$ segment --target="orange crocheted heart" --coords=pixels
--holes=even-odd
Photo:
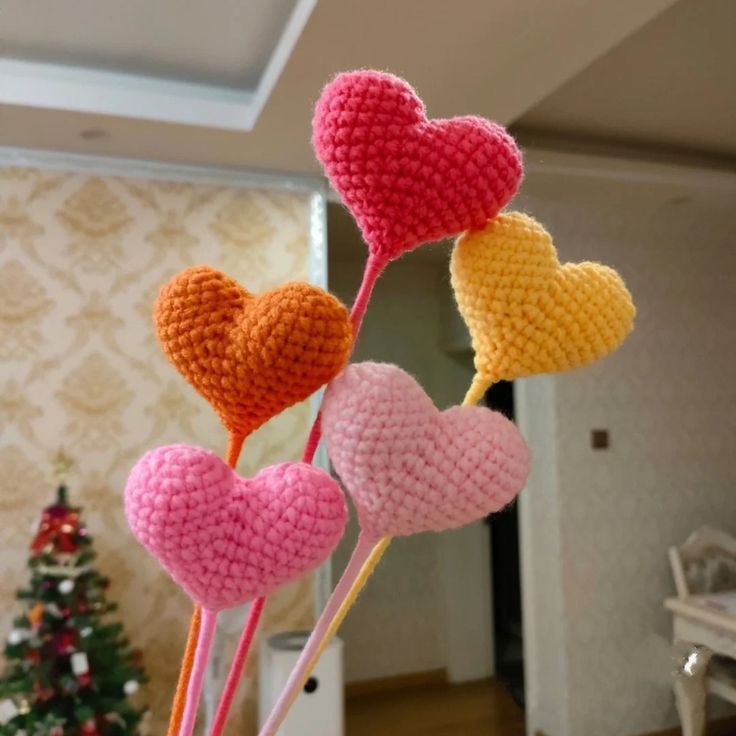
[[[181,272],[162,288],[154,306],[154,320],[159,340],[167,357],[190,384],[210,402],[231,434],[243,438],[287,407],[305,399],[339,373],[349,358],[352,342],[352,333],[347,310],[336,298],[318,287],[302,282],[290,282],[255,297],[228,276],[207,266],[197,266]]]

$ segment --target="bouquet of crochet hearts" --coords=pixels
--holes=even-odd
[[[597,263],[560,264],[550,235],[528,215],[501,211],[515,195],[522,178],[521,154],[504,128],[476,116],[431,121],[410,85],[389,74],[363,70],[339,75],[327,85],[316,105],[312,143],[329,179],[360,227],[368,248],[364,277],[350,313],[331,294],[305,283],[288,283],[258,296],[211,267],[195,267],[180,273],[162,288],[154,309],[155,327],[164,352],[183,377],[210,402],[230,434],[224,461],[211,452],[182,444],[150,450],[132,469],[125,491],[126,514],[133,533],[193,600],[194,610],[168,735],[191,736],[218,610],[252,602],[210,733],[220,735],[268,593],[316,567],[329,556],[342,536],[348,512],[338,480],[310,464],[322,434],[331,462],[355,505],[361,530],[356,548],[260,736],[274,736],[320,653],[342,621],[393,537],[454,528],[494,513],[513,500],[525,483],[531,457],[517,428],[500,414],[476,405],[494,381],[570,369],[590,363],[617,348],[632,329],[635,307],[617,272]],[[347,364],[375,283],[388,263],[424,243],[457,235],[449,269],[457,303],[471,333],[477,372],[462,404],[440,413],[419,384],[397,366],[377,363]],[[233,470],[247,436],[272,417],[326,385],[324,403],[306,445],[303,460],[264,468],[252,478],[242,478]]]

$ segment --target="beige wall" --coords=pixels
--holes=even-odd
[[[529,654],[529,714],[531,726],[554,736],[620,736],[654,731],[677,723],[671,692],[671,622],[661,603],[675,593],[666,558],[668,545],[680,543],[695,527],[706,523],[736,534],[736,467],[733,450],[736,408],[736,336],[734,332],[736,252],[733,211],[736,177],[637,165],[627,172],[624,161],[601,165],[585,160],[557,170],[546,159],[528,175],[519,204],[543,221],[553,234],[563,260],[599,259],[620,269],[639,307],[635,332],[617,354],[592,367],[554,378],[536,378],[520,382],[520,418],[534,455],[534,471],[522,501],[526,620]],[[593,428],[608,428],[612,442],[609,451],[592,451],[589,435]]]
[[[50,472],[50,456],[62,443],[78,463],[69,480],[72,502],[82,505],[97,547],[99,569],[112,579],[111,598],[120,602],[120,616],[134,645],[141,648],[152,683],[148,691],[153,713],[153,733],[163,733],[191,605],[131,537],[122,513],[121,491],[131,465],[147,448],[171,442],[192,442],[222,451],[226,437],[213,412],[165,361],[153,335],[150,313],[156,289],[173,273],[191,264],[205,262],[225,270],[255,292],[292,278],[308,278],[310,199],[307,193],[164,182],[8,167],[0,169],[0,538],[0,632],[7,632],[17,608],[13,591],[27,579],[26,561],[31,525],[54,493]],[[247,442],[240,471],[248,473],[265,464],[299,457],[309,424],[309,409],[304,403],[276,418]],[[269,601],[265,629],[305,626],[313,620],[311,582],[305,580],[281,591]],[[248,699],[235,710],[239,735],[250,731],[254,705],[251,660]]]

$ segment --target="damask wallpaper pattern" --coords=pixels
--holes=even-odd
[[[309,278],[310,193],[148,180],[7,167],[0,169],[0,519],[0,632],[7,632],[16,609],[13,592],[26,578],[25,562],[32,524],[53,493],[49,456],[62,444],[78,463],[69,481],[73,502],[83,505],[99,556],[98,567],[112,579],[111,597],[120,603],[120,616],[134,644],[143,650],[152,684],[147,693],[152,710],[151,732],[162,734],[192,605],[130,536],[122,511],[121,491],[131,465],[149,447],[174,442],[191,442],[223,452],[227,438],[214,414],[164,359],[153,334],[150,313],[157,288],[173,273],[189,265],[205,262],[223,269],[256,293],[286,280]],[[298,458],[308,428],[310,408],[302,403],[276,418],[248,440],[239,471],[249,473],[266,463]],[[311,580],[302,580],[270,599],[264,629],[291,628],[310,624],[313,609]],[[255,693],[252,687],[238,708],[231,733],[247,734],[254,724]],[[252,682],[256,664],[251,661],[248,676]]]

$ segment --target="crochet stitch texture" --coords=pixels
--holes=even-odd
[[[597,263],[560,264],[551,237],[543,227],[530,216],[520,213],[507,213],[490,220],[483,229],[465,232],[457,240],[451,259],[451,280],[459,308],[471,334],[477,374],[488,383],[535,374],[564,371],[590,363],[615,350],[632,330],[635,313],[631,295],[615,270]]]
[[[529,469],[529,451],[518,429],[501,414],[482,407],[454,407],[440,413],[425,392],[413,378],[395,365],[367,362],[349,365],[328,387],[323,404],[323,426],[329,457],[356,505],[362,531],[375,537],[408,535],[424,531],[441,531],[472,522],[502,508],[512,500],[524,485]]]
[[[192,386],[210,402],[230,432],[245,436],[284,409],[305,399],[339,372],[348,360],[352,343],[352,331],[346,309],[336,298],[318,287],[303,282],[290,282],[255,297],[225,274],[206,266],[197,266],[181,272],[162,288],[154,306],[154,321],[159,340],[167,357]]]
[[[428,121],[423,103],[405,81],[390,74],[373,71],[355,71],[339,75],[325,87],[316,105],[313,123],[313,146],[328,178],[358,223],[371,253],[384,263],[423,243],[454,235],[468,228],[480,227],[506,204],[516,192],[522,177],[521,155],[514,141],[501,126],[480,117],[471,116]]]
[[[186,445],[173,445],[149,451],[133,468],[125,488],[125,510],[130,527],[136,537],[159,561],[171,576],[196,602],[213,611],[236,606],[268,593],[280,585],[296,578],[325,561],[341,538],[347,518],[345,499],[338,483],[325,471],[303,463],[286,463],[267,467],[251,479],[241,478],[212,452]]]

